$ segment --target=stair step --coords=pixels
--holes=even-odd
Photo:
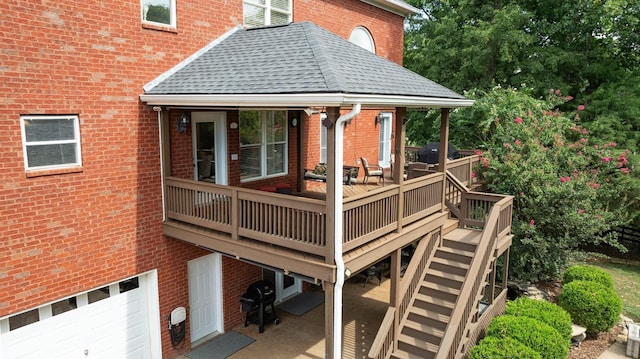
[[[431,282],[425,283],[426,284],[430,284],[430,286],[422,285],[419,289],[418,293],[428,296],[451,302],[455,302],[458,298],[459,290],[453,288],[441,286]],[[440,288],[445,288],[445,290],[440,290]]]
[[[452,309],[450,305],[441,305],[434,303],[430,301],[424,301],[425,298],[417,298],[414,302],[414,307],[412,308],[424,310],[436,313],[442,315],[446,316],[450,316],[452,312]],[[414,312],[414,310],[411,311]]]
[[[425,357],[420,355],[417,355],[403,351],[399,350],[397,350],[391,354],[390,358],[395,359],[425,359]],[[432,357],[431,358],[435,357],[435,352]]]
[[[418,292],[415,296],[415,300],[420,302],[427,303],[430,305],[434,305],[439,306],[444,308],[453,309],[455,303],[451,301],[446,300],[419,293]]]
[[[414,315],[419,316],[423,318],[427,318],[434,322],[439,322],[445,325],[450,321],[450,316],[446,314],[440,313],[435,311],[431,308],[425,308],[414,306],[408,309],[409,313],[409,316]]]
[[[460,289],[464,281],[464,277],[445,272],[434,270],[429,269],[426,274],[425,281],[434,283],[456,289]]]
[[[439,291],[457,296],[459,295],[460,291],[461,290],[445,286],[439,285],[439,284],[427,281],[423,281],[420,286],[427,288],[437,290]]]
[[[410,329],[415,331],[420,333],[412,336],[425,341],[429,343],[438,344],[440,343],[444,335],[444,331],[422,323],[417,321],[407,320],[404,324],[403,329]]]
[[[469,265],[473,257],[474,253],[470,252],[453,249],[446,247],[439,247],[435,253],[435,257],[438,258],[446,259],[451,261],[455,261]]]
[[[415,355],[419,358],[426,359],[430,359],[435,358],[435,353],[436,355],[439,346],[428,343],[419,340],[410,336],[401,333],[398,336],[398,349],[408,354]],[[414,359],[415,357],[409,357]]]
[[[447,218],[449,219],[446,219],[442,230],[444,235],[451,232],[458,228],[459,220],[455,219]]]
[[[474,252],[477,246],[480,241],[482,235],[482,231],[458,228],[451,232],[450,232],[443,236],[443,246],[451,248],[458,249],[471,252]]]
[[[443,244],[443,246],[448,248],[457,249],[469,252],[474,252],[477,246],[476,244],[461,242],[455,240],[443,238],[442,246]]]
[[[408,311],[407,318],[406,320],[418,323],[425,326],[431,327],[436,330],[444,331],[448,323],[449,316],[440,315],[442,318],[446,318],[448,319],[444,321],[440,319],[435,319],[431,317],[427,316],[419,315],[412,311]],[[421,309],[418,311],[432,313],[432,312]],[[439,315],[438,313],[433,313],[436,315]]]
[[[431,262],[429,268],[436,270],[439,270],[444,272],[448,272],[456,275],[465,276],[470,265],[461,262],[450,260],[442,258],[434,257]]]

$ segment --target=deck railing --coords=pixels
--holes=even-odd
[[[165,179],[165,205],[167,218],[230,234],[232,239],[237,239],[241,236],[284,247],[322,256],[326,255],[326,201],[302,197],[206,183],[172,177]],[[343,204],[343,251],[345,252],[362,245],[374,239],[397,230],[399,215],[403,220],[402,224],[406,225],[436,213],[442,209],[442,189],[444,178],[443,173],[436,173],[408,181],[402,188],[398,185],[385,186],[362,194],[345,198]],[[404,204],[400,213],[398,209],[402,196]]]
[[[481,297],[481,291],[484,286],[491,261],[494,259],[494,249],[501,238],[510,232],[510,216],[507,222],[505,217],[512,212],[513,198],[509,196],[501,196],[500,200],[494,202],[492,197],[485,201],[479,208],[490,208],[484,224],[481,239],[471,263],[453,311],[450,317],[450,321],[445,329],[443,338],[436,359],[454,359],[464,343],[467,331],[478,307],[478,302]]]

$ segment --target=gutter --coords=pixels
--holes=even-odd
[[[335,184],[334,197],[335,208],[334,211],[335,221],[334,236],[334,256],[336,264],[336,281],[334,291],[334,315],[333,319],[334,329],[334,349],[333,358],[336,359],[342,358],[342,291],[345,278],[345,267],[342,250],[343,220],[342,212],[343,208],[342,166],[343,158],[343,153],[344,123],[350,120],[359,114],[361,110],[361,104],[357,103],[348,114],[340,116],[336,122],[335,151],[335,161],[333,171]]]

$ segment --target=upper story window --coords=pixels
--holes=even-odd
[[[79,123],[78,116],[74,115],[54,116],[22,116],[21,121],[23,148],[26,170],[60,168],[66,168],[81,165],[81,153]]]
[[[349,41],[375,54],[375,45],[372,37],[369,31],[365,28],[361,26],[357,26],[352,32],[350,36]]]
[[[165,26],[176,27],[176,0],[141,0],[141,14],[143,23]]]
[[[275,110],[263,111],[254,110],[250,111],[240,111],[239,129],[240,133],[240,168],[242,181],[282,175],[287,174],[288,164],[288,158],[287,153],[288,145],[287,112],[283,110]]]
[[[255,27],[269,25],[275,25],[286,24],[292,21],[292,0],[243,0],[244,26]]]

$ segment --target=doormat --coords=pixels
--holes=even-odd
[[[292,298],[287,300],[279,305],[277,309],[293,314],[297,316],[300,316],[321,304],[324,303],[324,293],[305,292],[300,294],[299,294]]]
[[[255,339],[234,331],[230,331],[212,340],[197,347],[194,350],[184,355],[191,359],[224,359],[230,356],[236,352],[247,346],[255,341]]]

